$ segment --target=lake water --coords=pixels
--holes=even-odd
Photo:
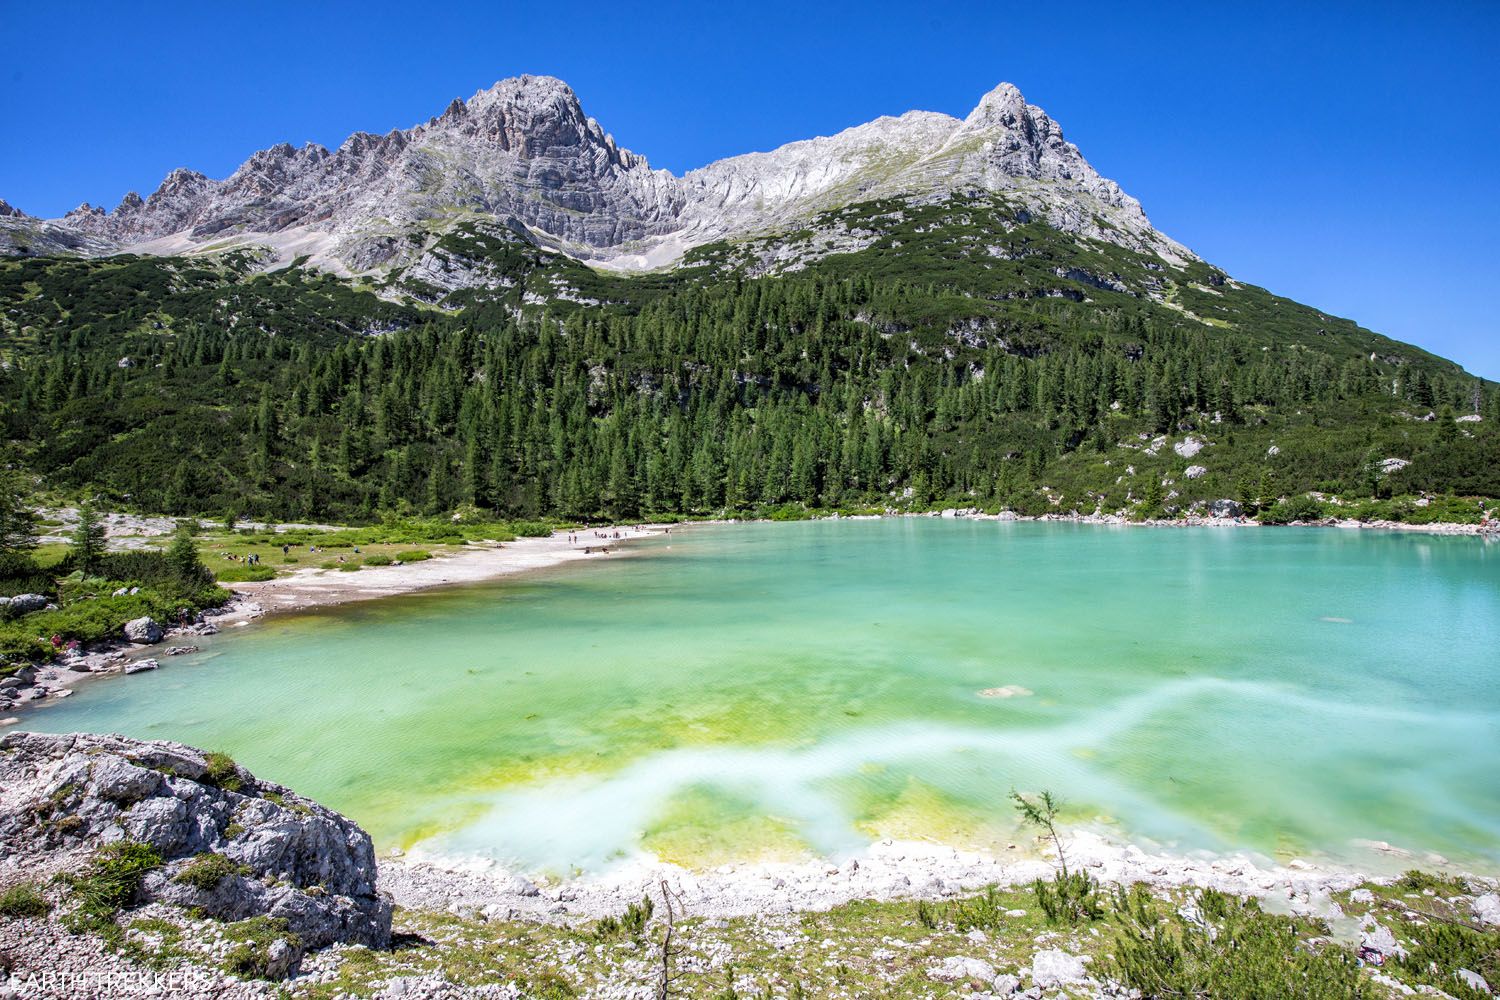
[[[1008,792],[1049,788],[1068,801],[1068,820],[1168,849],[1249,850],[1375,866],[1410,866],[1367,845],[1377,840],[1495,870],[1500,862],[1500,547],[1477,539],[1322,529],[1155,529],[928,519],[689,527],[636,544],[640,558],[606,558],[509,581],[291,615],[217,637],[154,673],[98,681],[23,721],[27,729],[113,731],[225,750],[247,766],[355,817],[382,845],[488,855],[536,870],[593,870],[642,851],[690,864],[851,852],[882,836],[921,837],[982,848],[1017,838]]]

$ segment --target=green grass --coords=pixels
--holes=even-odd
[[[120,841],[98,848],[84,872],[63,877],[77,906],[69,916],[73,929],[97,929],[106,924],[112,924],[116,914],[133,903],[145,876],[163,866],[161,856],[152,845],[131,841]]]
[[[45,917],[53,908],[36,886],[30,883],[20,883],[9,888],[0,894],[0,916],[15,918],[29,917],[34,918]]]
[[[297,949],[303,947],[300,938],[289,930],[285,919],[258,916],[229,924],[224,927],[224,938],[233,943],[223,962],[225,970],[243,978],[273,979],[269,966],[272,946],[280,940]]]
[[[225,878],[238,875],[249,875],[252,871],[248,866],[234,862],[225,856],[212,852],[204,852],[195,856],[172,877],[174,881],[188,885],[200,891],[207,892],[214,890]]]
[[[205,758],[206,768],[205,781],[226,791],[235,792],[242,791],[244,782],[237,764],[229,755],[221,752],[209,752]]]

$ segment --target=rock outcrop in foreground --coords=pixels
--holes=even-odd
[[[225,922],[261,917],[283,921],[302,946],[315,949],[339,942],[384,947],[390,942],[392,906],[376,892],[376,860],[370,836],[350,820],[279,785],[259,780],[225,757],[175,743],[86,734],[55,735],[19,732],[0,737],[0,876],[37,880],[86,872],[106,845],[148,845],[160,862],[144,875],[125,905],[170,904]]]

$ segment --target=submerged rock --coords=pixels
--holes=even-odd
[[[115,735],[16,733],[0,737],[0,856],[8,865],[34,873],[73,872],[86,866],[100,846],[127,840],[151,845],[164,864],[145,877],[136,902],[159,902],[198,910],[217,919],[233,921],[259,916],[283,919],[306,947],[317,948],[340,942],[384,948],[390,941],[392,904],[376,892],[376,862],[370,837],[350,820],[279,785],[261,781],[226,759],[174,742],[133,740]],[[277,954],[290,968],[300,956]]]

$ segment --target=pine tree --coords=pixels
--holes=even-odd
[[[86,573],[91,573],[97,568],[106,550],[106,533],[103,521],[93,500],[89,499],[80,504],[78,511],[78,523],[73,533],[73,543],[71,551],[72,561]]]
[[[14,473],[0,472],[0,556],[12,555],[29,552],[36,544],[37,515],[29,503],[24,485],[20,476]]]
[[[190,527],[185,524],[179,527],[165,556],[177,583],[185,591],[195,590],[212,582],[212,575],[201,561]]]

